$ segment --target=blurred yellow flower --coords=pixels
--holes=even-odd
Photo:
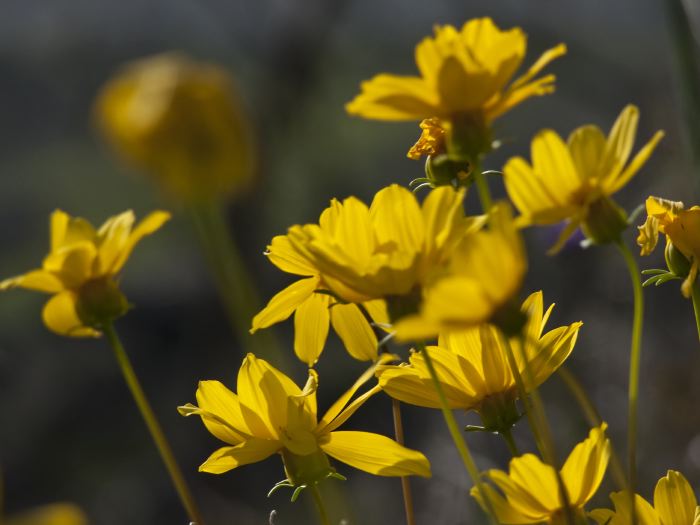
[[[465,331],[440,334],[437,347],[429,347],[431,357],[451,409],[478,410],[488,430],[508,430],[519,418],[514,402],[518,395],[518,389],[509,364],[506,350],[497,328],[490,325],[482,325]],[[527,366],[531,372],[535,385],[525,385],[528,392],[542,383],[565,361],[574,347],[581,322],[556,328],[542,335],[543,330],[554,304],[544,313],[542,291],[530,295],[522,306],[522,312],[528,316],[524,331],[526,336],[525,351],[527,364],[521,359],[521,352],[513,352],[522,377]],[[412,353],[409,366],[384,365],[378,369],[379,385],[392,397],[406,403],[432,408],[440,408],[440,404],[422,353]],[[519,345],[519,338],[514,337],[510,344]]]
[[[511,199],[522,215],[518,219],[519,225],[546,225],[568,220],[568,224],[549,253],[559,251],[577,227],[581,226],[585,234],[595,242],[607,242],[615,240],[626,226],[626,215],[609,197],[625,185],[637,172],[647,160],[663,136],[663,132],[658,131],[627,165],[634,143],[639,115],[638,108],[629,104],[618,117],[607,138],[597,126],[589,125],[579,127],[571,133],[566,144],[553,130],[543,130],[536,135],[531,145],[532,165],[520,157],[510,158],[503,170],[506,189]]]
[[[658,480],[654,493],[654,503],[653,507],[639,495],[635,494],[635,510],[638,525],[700,525],[700,507],[690,485],[686,479],[680,472],[669,470],[666,476]],[[597,509],[588,514],[600,525],[628,525],[632,523],[629,492],[622,491],[610,494],[615,510]]]
[[[291,244],[320,270],[323,280],[333,292],[345,301],[358,303],[381,298],[388,299],[390,311],[392,299],[419,293],[420,287],[437,268],[444,267],[451,252],[459,239],[470,231],[482,227],[483,218],[465,218],[462,206],[464,192],[445,187],[432,190],[421,206],[412,192],[397,185],[392,185],[376,193],[370,208],[352,196],[341,203],[334,200],[323,213],[318,225],[313,224],[292,226],[287,234]]]
[[[248,353],[239,371],[237,385],[238,394],[234,394],[218,381],[200,381],[196,395],[199,406],[188,404],[178,409],[183,416],[199,415],[209,432],[229,445],[216,450],[200,467],[200,471],[219,474],[243,465],[261,461],[276,453],[281,454],[289,481],[295,486],[313,484],[334,473],[326,455],[371,474],[386,476],[431,475],[429,462],[421,452],[408,449],[381,435],[365,432],[337,430],[362,404],[381,389],[376,386],[350,402],[357,390],[373,376],[374,365],[344,394],[331,407],[319,421],[317,416],[316,393],[318,378],[315,370],[309,370],[309,379],[302,390],[288,377],[264,361]],[[383,364],[392,357],[384,354],[378,362]]]
[[[526,48],[526,36],[520,28],[501,31],[489,17],[467,21],[460,31],[451,25],[435,26],[435,37],[426,37],[416,46],[415,57],[420,76],[399,76],[388,74],[380,74],[360,85],[362,92],[346,106],[348,113],[370,119],[387,120],[418,120],[434,117],[448,121],[457,115],[470,114],[476,120],[489,122],[531,97],[551,93],[554,89],[554,74],[534,79],[548,63],[567,52],[563,43],[545,52],[526,73],[507,86],[524,59]]]
[[[555,470],[532,454],[526,454],[510,460],[509,473],[498,470],[489,470],[484,474],[503,492],[503,496],[488,484],[484,487],[499,523],[509,524],[549,523],[558,525],[566,523],[566,512],[560,493]],[[589,437],[574,448],[561,469],[561,477],[568,493],[571,510],[578,517],[582,517],[583,508],[596,492],[604,476],[610,454],[610,442],[604,435],[607,426],[604,422],[600,427],[593,428],[589,433]],[[471,493],[483,508],[485,507],[479,492],[472,488]]]
[[[376,361],[378,357],[378,342],[374,330],[357,305],[340,303],[328,294],[317,292],[329,289],[323,282],[319,269],[290,243],[288,236],[275,236],[265,252],[270,261],[282,271],[303,277],[275,295],[269,302],[266,307],[253,318],[251,333],[285,320],[293,313],[295,330],[294,349],[298,358],[310,366],[315,364],[324,348],[330,323],[339,336],[350,355],[356,359]],[[366,301],[362,305],[373,320],[379,324],[388,322],[384,301],[380,300]]]
[[[79,508],[70,504],[58,503],[44,506],[12,516],[5,520],[0,520],[5,525],[87,525],[87,518]]]
[[[137,243],[144,237],[158,230],[171,216],[166,212],[157,211],[150,214],[134,228],[135,217],[131,210],[110,218],[97,230],[85,219],[71,217],[63,211],[57,210],[51,215],[50,228],[50,252],[45,258],[41,268],[0,282],[0,291],[18,287],[53,294],[43,309],[43,319],[46,326],[57,334],[75,337],[97,336],[100,323],[123,315],[129,307],[119,289],[115,280]]]
[[[212,64],[195,62],[177,53],[168,53],[143,59],[129,64],[104,86],[96,102],[96,114],[100,128],[113,148],[129,162],[153,176],[162,187],[177,198],[187,201],[194,201],[237,192],[250,181],[253,170],[252,134],[235,91],[232,80],[224,69]]]
[[[522,239],[513,220],[510,208],[506,203],[496,203],[489,212],[488,228],[463,235],[456,246],[451,252],[448,263],[442,272],[424,286],[418,313],[405,316],[394,325],[395,336],[399,341],[424,340],[445,333],[464,330],[486,322],[492,322],[505,329],[511,321],[512,304],[520,290],[527,268],[527,259]]]
[[[680,277],[686,277],[680,289],[685,297],[691,297],[692,287],[697,277],[700,257],[700,206],[694,206],[685,210],[682,202],[676,202],[650,196],[646,201],[647,218],[645,224],[639,227],[639,234],[637,241],[641,248],[641,255],[648,255],[655,249],[658,239],[659,232],[665,234],[667,241],[666,258],[669,265],[669,269]],[[674,248],[680,252],[685,260],[679,262],[677,257],[673,253]]]

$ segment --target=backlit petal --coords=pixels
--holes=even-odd
[[[98,337],[101,335],[98,331],[83,325],[76,311],[76,298],[73,292],[69,291],[64,291],[52,296],[45,305],[42,313],[42,317],[45,324],[50,330],[60,335],[75,337]]]
[[[329,328],[330,316],[329,310],[331,298],[328,294],[313,293],[297,307],[294,319],[294,351],[298,358],[309,366],[314,366],[325,346]]]
[[[281,448],[281,444],[276,441],[253,438],[238,445],[230,447],[223,447],[217,450],[199,467],[199,471],[214,474],[220,474],[241,466],[262,461],[276,452]]]
[[[302,303],[310,298],[319,287],[319,280],[316,276],[311,278],[301,279],[292,284],[272,297],[265,308],[258,313],[253,319],[250,331],[252,333],[260,329],[265,328],[287,319]]]
[[[693,523],[697,501],[691,486],[686,479],[680,472],[669,470],[666,476],[660,479],[655,487],[654,496],[654,506],[660,517],[664,525],[688,525]]]
[[[357,306],[353,304],[338,304],[333,305],[330,309],[331,318],[331,322],[335,331],[341,339],[346,349],[350,355],[356,359],[363,361],[373,361],[377,359],[378,343],[374,331]]]

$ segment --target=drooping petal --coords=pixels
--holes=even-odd
[[[315,277],[305,279],[301,279],[292,284],[272,297],[265,308],[258,313],[253,319],[250,334],[260,329],[266,328],[272,325],[287,319],[303,302],[310,298],[319,287],[319,279]]]
[[[298,358],[309,366],[314,366],[325,346],[329,328],[330,316],[329,310],[331,298],[328,294],[313,293],[297,307],[294,318],[294,351]]]
[[[4,280],[0,282],[0,291],[2,291],[17,287],[53,294],[63,290],[63,283],[54,275],[44,270],[33,270],[25,274]]]
[[[199,471],[214,474],[220,474],[241,466],[262,461],[276,452],[281,448],[281,444],[277,441],[254,438],[248,440],[235,446],[227,447],[223,447],[217,450],[199,467]]]
[[[363,361],[373,361],[377,359],[378,351],[378,341],[372,328],[355,304],[334,304],[330,309],[332,327],[341,339],[346,349],[350,355],[356,359]]]
[[[687,525],[693,523],[697,504],[697,500],[691,486],[683,475],[677,471],[669,470],[666,476],[660,479],[657,483],[654,493],[654,506],[660,517],[664,525]]]
[[[77,298],[73,292],[67,290],[59,293],[50,298],[45,305],[42,313],[42,317],[45,324],[50,330],[60,335],[75,337],[98,337],[102,334],[93,328],[84,326],[77,313],[76,308],[76,304]]]
[[[384,436],[367,432],[347,431],[336,431],[329,434],[321,440],[319,444],[324,452],[338,460],[356,468],[375,475],[388,476],[399,476],[416,475],[424,477],[431,477],[430,465],[427,459],[422,453],[407,448]]]
[[[361,93],[352,101],[346,105],[346,110],[349,114],[371,119],[400,121],[405,120],[418,120],[431,116],[439,116],[436,97],[426,86],[423,79],[416,77],[403,77],[394,75],[380,74],[368,81],[362,82],[361,87]]]

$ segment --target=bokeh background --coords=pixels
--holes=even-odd
[[[529,35],[528,63],[549,47],[565,41],[570,53],[549,68],[559,76],[557,94],[526,103],[497,122],[504,146],[487,160],[486,168],[499,170],[510,155],[527,154],[531,135],[546,126],[565,134],[582,123],[597,123],[607,131],[624,104],[635,103],[642,109],[638,146],[660,128],[668,135],[644,170],[617,197],[629,211],[651,194],[695,204],[700,197],[699,143],[692,131],[698,80],[689,69],[694,57],[677,52],[685,34],[673,15],[676,0],[619,0],[612,2],[489,0],[422,2],[414,0],[273,0],[258,2],[211,0],[161,0],[112,2],[105,0],[5,0],[0,25],[0,277],[12,276],[38,264],[48,248],[47,216],[57,207],[97,222],[131,207],[141,216],[157,206],[174,210],[175,219],[138,248],[123,276],[123,289],[136,308],[118,323],[123,339],[210,524],[264,524],[273,510],[276,525],[313,522],[313,510],[302,501],[292,505],[284,492],[267,499],[267,490],[284,476],[278,458],[218,476],[197,473],[197,466],[219,445],[197,420],[180,418],[174,407],[192,400],[199,379],[219,379],[233,387],[245,344],[234,337],[188,220],[144,178],[121,167],[96,134],[90,108],[100,86],[123,62],[161,51],[180,50],[231,69],[257,134],[259,167],[255,189],[228,207],[230,224],[265,301],[290,281],[261,255],[269,239],[294,223],[314,221],[331,197],[354,194],[368,201],[377,189],[392,182],[405,183],[422,174],[422,165],[404,157],[419,132],[416,125],[371,122],[347,117],[342,106],[356,94],[359,82],[380,71],[413,74],[413,47],[437,22],[458,25],[475,16],[492,16],[501,27],[522,26]],[[96,525],[185,524],[185,516],[105,342],[62,339],[46,331],[39,318],[44,296],[15,290],[0,296],[0,451],[7,514],[55,500],[79,503]],[[532,262],[525,292],[543,288],[546,302],[557,302],[551,326],[583,320],[585,324],[569,365],[588,390],[610,427],[613,439],[624,453],[628,353],[632,313],[631,288],[621,257],[610,247],[583,250],[573,244],[556,258],[543,255],[557,232],[539,229],[525,232]],[[700,352],[690,302],[682,298],[676,281],[647,291],[640,410],[639,468],[641,493],[649,498],[655,481],[669,468],[680,469],[697,489],[700,483]],[[434,479],[413,481],[419,524],[482,523],[481,513],[467,495],[469,484],[438,412],[408,407],[404,411],[408,445],[424,451],[433,464]],[[403,523],[399,481],[372,477],[341,465],[338,470],[349,477],[334,511],[353,525]],[[542,390],[561,453],[586,436],[588,427],[570,395],[555,376]],[[350,385],[363,366],[351,360],[332,337],[319,365],[321,377],[320,406],[327,406]],[[378,395],[350,423],[348,427],[391,433],[390,402]],[[495,436],[469,435],[480,468],[506,467],[508,451]],[[275,329],[289,350],[290,371],[300,384],[306,378],[303,366],[292,361],[290,321]],[[515,432],[521,447],[533,450],[524,422]],[[642,268],[662,267],[662,250],[641,261]],[[689,19],[697,31],[700,10],[689,0]],[[607,505],[608,480],[596,501]],[[682,49],[698,48],[692,37]],[[471,195],[469,210],[479,210]]]

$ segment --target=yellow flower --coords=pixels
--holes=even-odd
[[[509,473],[498,470],[489,470],[484,474],[503,492],[503,496],[488,484],[484,487],[499,523],[508,524],[551,523],[555,524],[566,523],[564,505],[562,501],[555,471],[553,467],[544,463],[531,453],[510,460]],[[561,469],[561,477],[566,488],[572,512],[580,516],[584,506],[596,492],[604,476],[610,453],[610,442],[604,435],[607,426],[604,422],[600,427],[593,428],[589,433],[589,437],[575,447]],[[478,491],[472,488],[471,493],[484,508],[484,504]]]
[[[511,303],[519,292],[527,267],[527,259],[522,239],[514,224],[509,205],[498,202],[489,212],[489,228],[464,235],[449,257],[449,263],[441,275],[437,276],[423,288],[419,312],[402,318],[394,326],[396,338],[401,341],[424,340],[442,333],[464,330],[486,322],[493,322],[503,328],[509,328],[513,308]]]
[[[366,432],[337,430],[364,402],[380,390],[378,385],[350,402],[357,390],[373,376],[374,365],[318,420],[316,401],[317,376],[315,370],[309,370],[309,378],[304,389],[300,389],[293,381],[265,361],[248,353],[239,371],[237,383],[238,394],[234,394],[218,381],[200,381],[196,396],[199,407],[189,404],[178,408],[182,416],[199,415],[209,431],[227,444],[213,453],[200,467],[200,471],[219,474],[243,465],[261,461],[276,453],[281,454],[289,481],[295,486],[315,483],[334,473],[326,455],[359,469],[376,475],[393,476],[417,475],[427,477],[431,475],[429,462],[420,452],[408,449],[383,436]],[[392,357],[385,354],[378,362],[383,363]]]
[[[607,138],[597,126],[589,125],[579,127],[571,133],[566,144],[553,130],[544,130],[538,133],[532,142],[532,166],[520,156],[509,160],[503,170],[506,189],[511,199],[522,215],[518,219],[520,225],[546,225],[568,220],[568,224],[550,251],[557,252],[579,225],[593,242],[607,242],[617,239],[620,233],[626,226],[626,218],[623,211],[609,198],[629,181],[648,159],[664,134],[659,130],[627,165],[633,147],[639,115],[638,109],[630,104],[620,113]]]
[[[294,350],[299,359],[311,366],[315,364],[324,348],[330,323],[343,342],[350,355],[359,360],[369,360],[376,361],[378,357],[378,342],[374,331],[356,304],[342,304],[328,294],[317,292],[329,289],[323,282],[319,269],[290,243],[288,236],[275,236],[268,247],[266,254],[271,262],[281,270],[291,274],[303,277],[275,295],[269,302],[266,307],[253,318],[251,333],[285,320],[293,313],[295,330]],[[385,303],[380,300],[363,302],[363,306],[375,322],[379,324],[388,322]]]
[[[638,525],[700,525],[700,507],[689,483],[680,472],[669,470],[666,476],[659,480],[654,491],[654,503],[653,507],[639,495],[635,493],[635,508]],[[610,494],[616,511],[605,509],[596,509],[589,514],[598,524],[616,525],[628,525],[632,523],[629,492],[622,491]]]
[[[170,53],[146,58],[128,65],[105,85],[96,103],[96,114],[101,129],[115,150],[136,167],[149,173],[170,193],[180,199],[191,201],[209,198],[238,191],[249,182],[253,171],[253,159],[251,131],[234,90],[232,80],[225,70],[215,65],[195,62],[182,55]]]
[[[424,156],[434,156],[440,153],[444,150],[445,130],[440,123],[439,119],[435,118],[424,119],[420,124],[422,132],[420,138],[408,152],[407,157],[413,160],[417,160]]]
[[[445,266],[452,250],[461,237],[484,224],[482,218],[465,218],[462,206],[464,192],[445,187],[434,190],[428,195],[421,208],[412,192],[397,185],[392,185],[376,193],[370,208],[352,196],[341,203],[334,200],[321,216],[319,225],[292,226],[287,236],[294,248],[319,269],[323,280],[330,290],[345,301],[359,303],[375,299],[387,299],[391,317],[395,318],[391,310],[396,299],[420,294],[420,288],[435,271]]]
[[[653,251],[657,244],[659,232],[665,234],[667,239],[666,256],[669,269],[680,277],[685,277],[681,290],[685,297],[691,297],[692,288],[698,273],[698,262],[700,258],[700,206],[695,206],[685,210],[682,202],[675,202],[650,196],[646,201],[647,219],[644,225],[639,227],[639,234],[637,241],[641,248],[641,255],[648,255]],[[684,260],[677,257],[673,250],[679,250]]]
[[[44,506],[12,516],[4,521],[0,520],[5,525],[87,525],[87,519],[81,510],[74,505],[58,503]]]
[[[440,334],[438,346],[428,348],[450,407],[454,409],[475,410],[479,412],[486,427],[493,431],[509,429],[519,417],[514,405],[518,391],[498,329],[490,325],[483,325],[461,332]],[[564,361],[572,351],[577,338],[580,322],[556,328],[541,335],[554,304],[544,314],[542,292],[535,292],[524,302],[521,309],[528,317],[524,332],[526,336],[525,351],[527,362],[535,384],[526,386],[527,392],[544,382]],[[409,366],[386,365],[378,368],[379,384],[390,396],[403,402],[431,408],[441,408],[430,376],[421,353],[412,353]],[[521,375],[525,375],[526,364],[520,359],[521,352],[515,351],[515,356]],[[519,338],[512,338],[511,345],[519,345]]]
[[[530,97],[551,93],[554,88],[554,74],[534,79],[548,63],[566,52],[565,45],[560,45],[545,52],[525,74],[507,86],[524,59],[526,48],[526,36],[520,28],[501,31],[489,17],[467,21],[460,31],[449,25],[435,27],[435,38],[427,37],[416,46],[415,57],[420,76],[401,76],[381,74],[361,84],[362,92],[346,106],[348,113],[366,118],[381,120],[418,120],[433,117],[448,120],[459,114],[473,114],[480,120],[491,121]]]
[[[99,324],[124,314],[128,306],[116,283],[116,279],[137,243],[144,237],[158,230],[170,216],[167,212],[159,211],[153,212],[134,228],[134,212],[128,211],[110,218],[97,230],[84,219],[71,217],[63,211],[57,210],[51,215],[50,232],[50,252],[43,262],[42,268],[0,282],[0,290],[18,287],[53,294],[43,309],[43,320],[47,327],[58,334],[76,337],[98,336]]]

